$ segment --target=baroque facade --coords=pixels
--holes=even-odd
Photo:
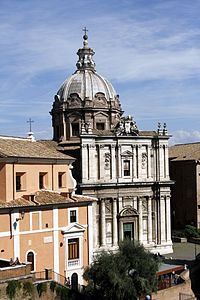
[[[117,249],[119,241],[127,237],[142,243],[152,252],[168,253],[172,252],[170,210],[170,187],[172,183],[169,178],[168,159],[168,135],[165,123],[162,129],[160,123],[156,131],[140,131],[134,119],[130,116],[124,117],[118,95],[110,82],[96,72],[93,58],[94,52],[88,45],[88,37],[85,31],[83,38],[83,47],[77,51],[78,56],[77,71],[65,81],[55,96],[53,107],[51,111],[53,128],[53,139],[58,142],[58,149],[77,158],[74,175],[78,183],[78,189],[82,194],[98,198],[93,214],[94,218],[94,248],[96,252],[102,249]]]

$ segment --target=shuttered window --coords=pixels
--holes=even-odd
[[[69,239],[68,242],[68,260],[77,259],[79,258],[79,239],[77,238],[73,239]]]

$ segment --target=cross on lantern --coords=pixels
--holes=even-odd
[[[82,30],[83,30],[85,34],[86,36],[88,31],[86,27],[85,26]]]

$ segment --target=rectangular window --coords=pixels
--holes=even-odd
[[[135,239],[134,238],[134,223],[123,223],[123,229],[124,239],[128,239],[127,238],[131,240]]]
[[[124,172],[124,176],[130,176],[130,160],[124,160],[123,162]]]
[[[72,126],[72,136],[79,136],[79,123],[73,123]]]
[[[20,175],[16,175],[16,189],[17,191],[21,190],[21,176]]]
[[[75,239],[69,239],[68,242],[68,260],[77,259],[79,258],[79,239],[77,238],[73,238]]]
[[[66,186],[66,181],[65,183],[66,179],[66,173],[64,172],[59,172],[58,175],[58,187],[61,188]]]
[[[101,130],[105,130],[105,123],[96,123],[96,129]]]
[[[47,187],[47,173],[39,173],[39,189],[43,189]]]
[[[71,210],[70,213],[70,223],[73,223],[77,221],[76,210]]]
[[[25,173],[17,172],[16,175],[16,191],[25,190]]]

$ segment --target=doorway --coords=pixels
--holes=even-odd
[[[123,239],[127,239],[134,240],[134,223],[123,223]]]
[[[28,251],[27,258],[27,262],[30,262],[31,264],[31,271],[34,271],[34,254],[31,250],[29,253]]]

